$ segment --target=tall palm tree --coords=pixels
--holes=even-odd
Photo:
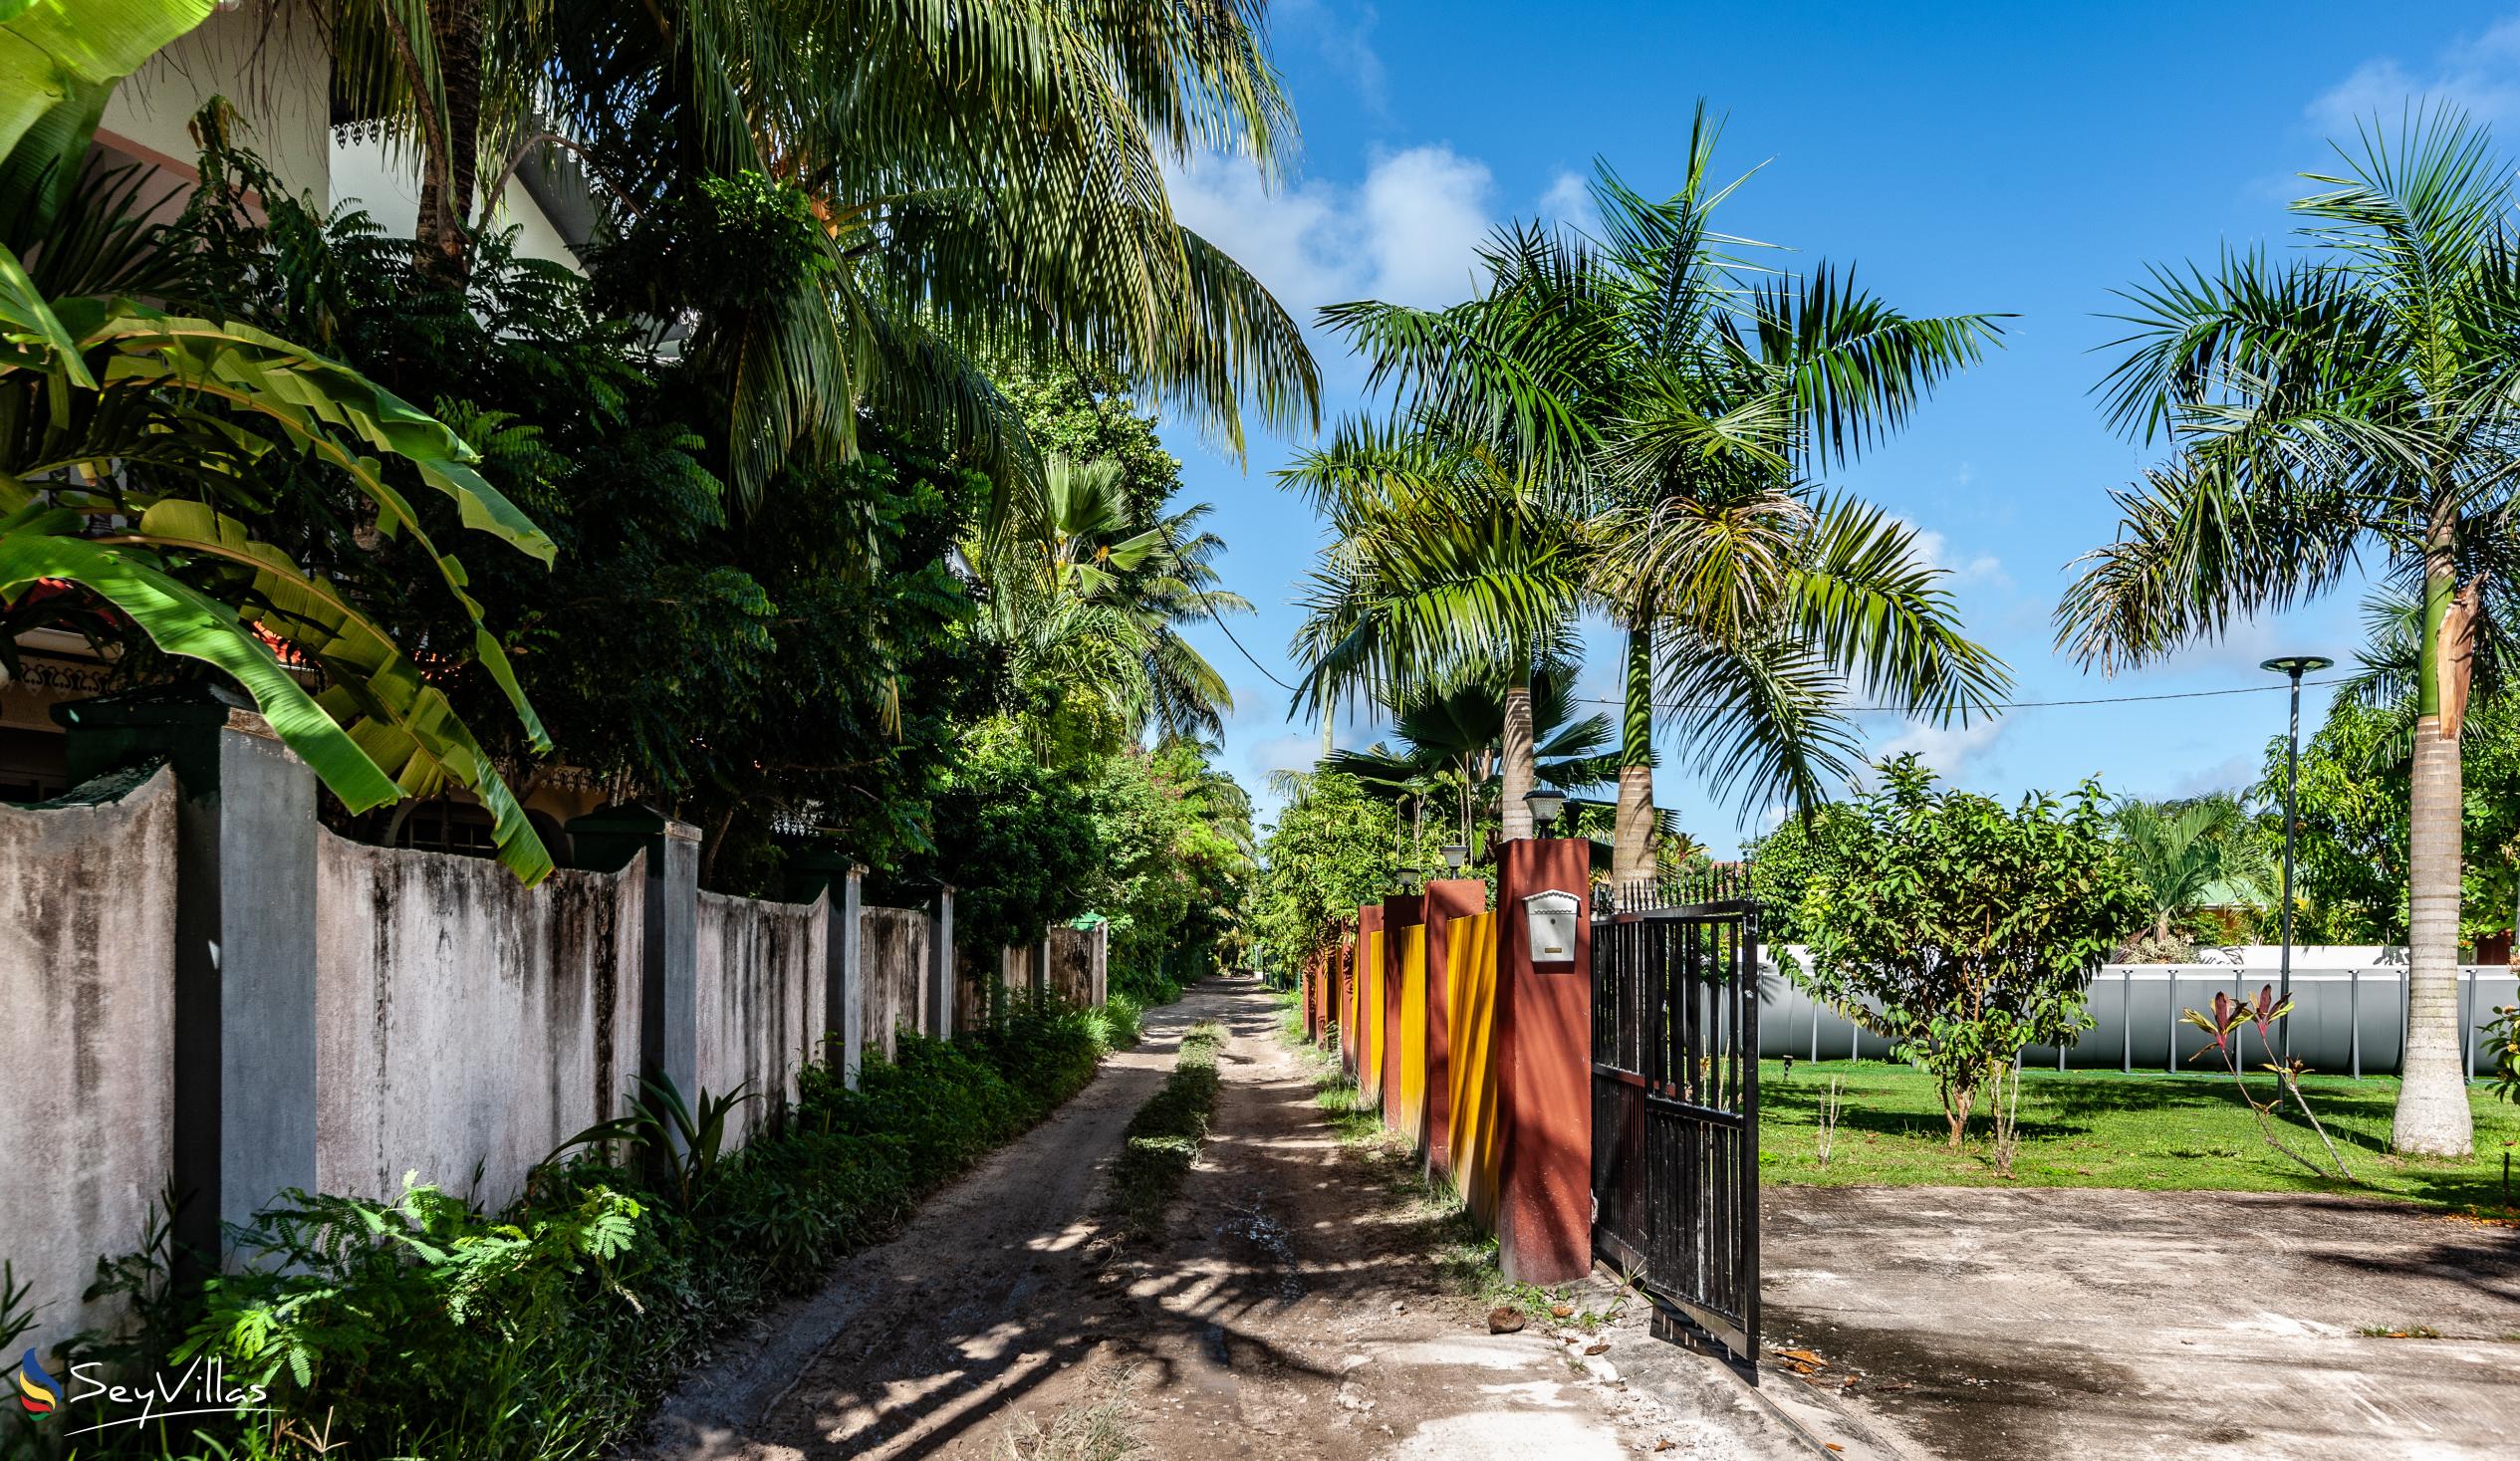
[[[1304,453],[1278,475],[1328,519],[1332,541],[1297,600],[1306,611],[1293,651],[1309,668],[1297,701],[1324,711],[1345,696],[1386,704],[1399,703],[1448,674],[1502,666],[1501,784],[1503,837],[1529,838],[1533,821],[1524,799],[1537,785],[1531,677],[1537,664],[1570,662],[1591,548],[1582,525],[1526,475],[1516,474],[1482,444],[1360,422],[1347,424],[1331,446]]]
[[[1021,424],[974,363],[983,352],[1049,362],[1080,355],[1112,367],[1240,449],[1245,401],[1273,425],[1313,421],[1318,376],[1295,323],[1250,275],[1172,216],[1159,163],[1205,146],[1238,150],[1273,171],[1292,138],[1293,121],[1264,48],[1264,0],[1173,0],[1119,7],[1049,0],[659,0],[637,5],[554,5],[545,0],[327,0],[342,103],[419,162],[421,267],[458,276],[479,225],[474,194],[492,201],[529,150],[566,147],[588,168],[617,233],[669,213],[705,181],[762,173],[810,202],[820,252],[754,306],[700,313],[687,347],[724,380],[730,485],[748,501],[791,452],[851,453],[862,404],[903,419],[941,420],[994,450],[997,469],[1028,468]]]
[[[2242,840],[2248,814],[2234,798],[2221,794],[2177,802],[2122,801],[2112,810],[2121,853],[2143,885],[2153,913],[2153,937],[2167,943],[2172,919],[2216,896],[2259,904],[2268,902],[2262,861]]]
[[[2124,357],[2102,385],[2111,421],[2146,439],[2165,435],[2174,453],[2139,487],[2115,494],[2123,517],[2117,541],[2090,553],[2058,609],[2059,646],[2114,673],[2336,587],[2371,551],[2401,584],[2420,587],[2411,795],[2410,957],[2406,1052],[2392,1140],[2399,1151],[2458,1156],[2472,1147],[2456,994],[2461,833],[2459,743],[2486,595],[2508,591],[2500,555],[2487,553],[2508,530],[2520,426],[2520,237],[2513,228],[2510,174],[2482,128],[2447,107],[2405,121],[2394,143],[2370,128],[2333,174],[2304,174],[2322,190],[2294,202],[2306,251],[2282,264],[2255,253],[2226,253],[2214,271],[2160,269],[2131,292]]]
[[[1336,750],[1324,761],[1324,770],[1355,777],[1370,793],[1388,800],[1425,799],[1422,789],[1448,785],[1455,793],[1460,834],[1465,846],[1473,846],[1473,823],[1492,808],[1505,719],[1504,673],[1491,668],[1449,676],[1417,691],[1394,710],[1395,744],[1379,742],[1363,750]],[[1568,793],[1596,785],[1617,774],[1614,731],[1607,715],[1575,715],[1572,669],[1547,665],[1533,673],[1530,689],[1536,782]]]
[[[1037,699],[1029,725],[1037,753],[1050,755],[1063,717],[1088,720],[1090,741],[1132,740],[1148,732],[1193,741],[1218,733],[1233,701],[1224,677],[1179,632],[1188,623],[1250,609],[1241,597],[1219,588],[1213,561],[1223,542],[1197,526],[1211,509],[1200,503],[1139,528],[1132,520],[1125,476],[1118,462],[1079,462],[1055,455],[1046,458],[1041,480],[1024,494],[1004,532],[974,538],[964,550],[989,590],[981,631],[1005,656],[1017,692]]]
[[[1899,314],[1825,265],[1802,278],[1769,273],[1749,262],[1760,245],[1714,231],[1711,213],[1741,182],[1719,183],[1712,170],[1718,127],[1701,105],[1693,122],[1683,182],[1668,199],[1647,200],[1602,165],[1592,187],[1605,238],[1523,224],[1501,231],[1482,253],[1489,282],[1471,301],[1438,312],[1375,302],[1332,307],[1323,320],[1352,341],[1412,430],[1477,444],[1527,483],[1542,509],[1593,521],[1585,596],[1627,634],[1615,878],[1651,878],[1653,701],[1657,692],[1711,712],[1688,721],[1699,766],[1723,782],[1815,799],[1851,770],[1852,728],[1835,708],[1844,679],[1930,720],[1969,716],[2008,683],[1999,661],[1958,633],[1948,602],[1903,525],[1854,503],[1823,498],[1805,474],[1840,463],[1906,419],[1939,379],[1976,360],[1997,329],[1989,316],[1916,319]]]

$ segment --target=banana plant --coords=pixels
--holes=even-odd
[[[331,583],[313,576],[214,502],[252,503],[255,466],[295,455],[325,463],[373,506],[379,537],[403,536],[424,552],[473,623],[473,658],[502,690],[537,752],[550,743],[499,641],[484,623],[461,562],[438,548],[383,463],[396,458],[456,505],[460,521],[548,564],[552,542],[473,468],[474,450],[436,419],[346,366],[242,324],[178,317],[118,297],[45,299],[15,255],[0,246],[0,603],[16,605],[39,583],[77,582],[114,606],[164,651],[216,665],[249,691],[281,737],[354,813],[460,784],[492,813],[498,859],[530,884],[553,863],[482,747],[437,686]],[[327,688],[310,694],[279,661],[277,644],[323,671]]]

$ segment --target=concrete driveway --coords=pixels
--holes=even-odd
[[[1772,1187],[1763,1204],[1767,1343],[1821,1360],[1787,1359],[1762,1382],[1798,1410],[1825,1409],[1813,1428],[1846,1436],[1850,1452],[1973,1461],[2026,1456],[2391,1458],[2510,1457],[2515,1443],[2512,1397],[2520,1394],[2520,1231],[2364,1200],[2295,1195],[2021,1189]]]

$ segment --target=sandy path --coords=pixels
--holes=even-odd
[[[764,1460],[833,1456],[997,1461],[1027,1424],[1052,1427],[1099,1406],[1152,1458],[1378,1461],[1382,1457],[1550,1459],[1774,1456],[1736,1437],[1741,1418],[1677,1413],[1615,1377],[1582,1372],[1537,1324],[1520,1335],[1488,1336],[1477,1303],[1446,1291],[1428,1256],[1420,1212],[1335,1137],[1316,1106],[1306,1059],[1276,1039],[1274,1005],[1251,981],[1215,980],[1149,1023],[1159,1037],[1121,1061],[1067,1109],[931,1204],[903,1239],[853,1260],[804,1317],[777,1317],[741,1374],[691,1386],[722,1401],[710,1415],[685,1399],[672,1416],[672,1441],[646,1455]],[[1138,1252],[1116,1251],[1092,1223],[1097,1173],[1131,1114],[1168,1069],[1179,1033],[1195,1019],[1220,1019],[1231,1032],[1216,1127],[1161,1240]],[[1608,1359],[1660,1348],[1634,1324],[1623,1327]]]

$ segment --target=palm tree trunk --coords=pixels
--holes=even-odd
[[[1528,839],[1533,835],[1533,818],[1524,796],[1536,787],[1536,759],[1530,684],[1527,669],[1519,680],[1507,688],[1504,695],[1503,750],[1501,773],[1501,819],[1503,840]]]
[[[2461,883],[2461,770],[2456,707],[2443,705],[2443,654],[2464,652],[2467,644],[2444,645],[2442,629],[2456,591],[2450,520],[2446,511],[2436,513],[2426,546],[2427,576],[2410,802],[2410,906],[2407,1017],[2400,1089],[2393,1129],[2393,1146],[2399,1152],[2465,1157],[2472,1146],[2472,1116],[2467,1100],[2462,1055],[2465,1033],[2459,1021],[2456,960]]]
[[[468,276],[467,225],[477,183],[483,16],[483,0],[433,0],[428,9],[445,103],[439,137],[445,155],[424,161],[415,232],[418,267],[425,276],[443,286],[460,287]]]
[[[1613,883],[1622,888],[1650,882],[1657,872],[1652,848],[1653,821],[1651,668],[1652,662],[1652,627],[1650,618],[1640,615],[1628,626],[1625,697],[1614,831]]]

